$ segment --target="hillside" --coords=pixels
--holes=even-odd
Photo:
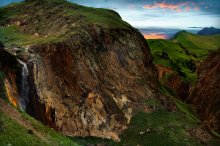
[[[99,8],[94,8],[86,7],[71,3],[64,0],[51,0],[53,1],[45,0],[40,1],[36,0],[26,0],[28,1],[18,3],[14,3],[4,7],[0,7],[0,25],[4,26],[0,32],[0,41],[4,42],[5,46],[14,46],[12,45],[21,46],[33,44],[43,44],[51,42],[59,42],[66,38],[79,32],[84,27],[95,25],[100,26],[106,28],[125,29],[129,29],[130,25],[122,20],[118,13],[112,10],[105,9]]]
[[[202,125],[214,133],[218,135],[219,131],[219,127],[217,126],[219,122],[219,110],[217,106],[219,97],[217,89],[219,85],[218,83],[219,77],[217,71],[219,67],[219,63],[218,61],[219,55],[220,41],[220,35],[216,35],[204,36],[192,34],[184,31],[181,31],[174,36],[171,40],[148,40],[149,45],[153,56],[154,62],[157,66],[159,74],[161,84],[167,88],[170,93],[174,96],[188,103],[190,103],[195,112],[197,112],[198,116],[202,121]]]
[[[195,55],[196,55],[197,58],[202,59],[206,58],[210,52],[212,52],[217,50],[220,48],[220,44],[219,39],[220,41],[220,35],[216,35],[204,36],[194,34],[182,31],[182,32],[177,33],[174,37],[172,41],[178,43],[182,44],[188,50],[190,54]]]
[[[148,40],[149,45],[154,59],[154,63],[156,64],[163,65],[163,66],[171,68],[180,74],[184,79],[185,80],[189,82],[192,81],[196,81],[196,73],[195,75],[196,65],[198,64],[208,56],[208,54],[217,50],[220,48],[220,35],[204,36],[197,35],[193,34],[183,31],[182,31],[178,33],[170,40]]]

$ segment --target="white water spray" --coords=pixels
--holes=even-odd
[[[29,101],[29,96],[28,98],[29,91],[28,80],[28,76],[29,74],[28,69],[26,64],[20,60],[17,61],[22,65],[22,74],[21,78],[20,97],[19,101],[20,103],[20,107],[22,111],[25,111],[26,110],[26,106]]]

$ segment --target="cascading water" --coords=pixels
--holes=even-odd
[[[28,80],[28,76],[29,74],[28,69],[26,64],[20,60],[17,61],[22,65],[22,74],[21,79],[20,94],[20,99],[19,97],[20,107],[22,111],[25,111],[26,110],[26,106],[29,101],[29,89]]]

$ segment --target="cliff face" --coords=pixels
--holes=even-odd
[[[170,68],[160,65],[156,65],[158,71],[159,77],[160,80],[162,84],[171,89],[175,92],[176,96],[183,100],[185,100],[187,99],[190,86],[189,83],[185,83],[181,77],[180,75]]]
[[[189,101],[193,104],[196,109],[198,114],[202,120],[204,125],[208,127],[210,129],[220,131],[220,112],[219,108],[220,102],[220,76],[219,72],[220,68],[220,52],[209,55],[209,56],[198,68],[197,72],[198,74],[198,80],[195,87],[191,89],[191,94],[189,98]]]
[[[33,42],[27,39],[20,38],[19,44],[24,45],[25,53],[19,57],[27,62],[29,73],[29,102],[27,105],[27,112],[47,124],[69,136],[95,136],[109,138],[119,140],[118,136],[126,127],[132,117],[133,111],[137,110],[146,109],[144,103],[147,98],[157,97],[157,83],[158,75],[152,63],[152,58],[147,43],[141,34],[135,29],[126,23],[122,21],[116,12],[109,10],[97,10],[61,1],[45,1],[27,1],[15,7],[17,17],[11,17],[3,24],[16,25],[21,33],[33,37],[38,40]],[[66,14],[67,9],[73,11],[70,16]],[[52,9],[60,13],[51,15]],[[14,6],[7,8],[12,10]],[[103,13],[97,13],[97,11],[103,11]],[[60,17],[61,14],[66,17]],[[42,22],[45,18],[46,22]]]
[[[189,83],[184,82],[180,75],[179,75],[176,73],[172,73],[167,79],[165,83],[164,84],[171,89],[173,89],[178,97],[180,97],[180,99],[185,100],[187,99],[190,86]]]
[[[17,60],[15,56],[12,55],[5,50],[4,51],[4,47],[1,43],[0,45],[1,46],[0,51],[0,93],[1,97],[7,96],[8,99],[14,106],[19,108],[21,99],[20,96],[20,92],[19,85],[21,81],[21,66]]]

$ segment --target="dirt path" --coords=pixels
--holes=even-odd
[[[1,110],[11,118],[16,121],[21,125],[27,129],[30,130],[32,130],[34,135],[36,135],[38,137],[44,142],[48,144],[50,144],[50,142],[43,133],[42,133],[33,127],[32,123],[23,117],[22,116],[20,112],[19,112],[8,103],[7,103],[2,99],[0,97],[0,110]]]

